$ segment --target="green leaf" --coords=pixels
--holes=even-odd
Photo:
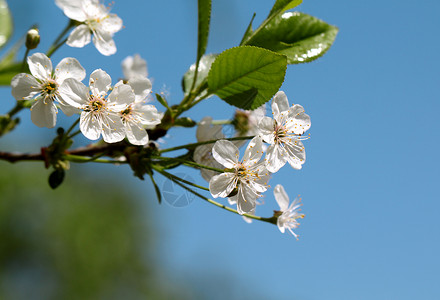
[[[0,69],[0,86],[9,86],[13,77],[18,74],[21,73],[22,63],[16,63]],[[24,72],[29,72],[27,65],[23,71]]]
[[[181,117],[183,118],[179,118],[174,121],[174,126],[180,127],[184,127],[189,128],[193,127],[197,125],[197,122],[187,117]]]
[[[9,39],[12,33],[13,26],[12,19],[6,0],[0,0],[0,48],[2,48],[6,43]]]
[[[286,57],[265,49],[249,46],[241,46],[229,49],[220,54],[212,65],[208,78],[209,93],[215,94],[228,103],[239,108],[252,110],[257,108],[269,100],[279,89],[283,83],[287,64]]]
[[[208,75],[211,66],[218,54],[209,54],[203,56],[199,62],[197,79],[195,85],[196,87],[200,85],[204,81],[205,81]],[[196,64],[193,64],[184,75],[182,81],[182,88],[184,93],[186,97],[190,92],[191,86],[194,79]]]
[[[321,20],[306,14],[297,12],[287,12],[278,16],[271,21],[248,41],[248,44],[268,49],[287,56],[288,64],[295,64],[313,61],[321,56],[330,48],[334,41],[338,32],[338,28],[328,24]]]
[[[252,25],[254,19],[256,15],[256,13],[254,13],[248,26],[246,30],[240,43],[240,45],[243,45],[246,40],[251,36],[253,32]]]
[[[296,7],[302,3],[302,0],[277,0],[274,5],[268,16],[269,19],[270,17],[281,13],[287,10],[292,9]]]
[[[198,62],[205,53],[208,41],[210,23],[211,9],[211,0],[198,0],[198,40],[197,59]]]

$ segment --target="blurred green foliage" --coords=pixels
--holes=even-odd
[[[81,182],[70,180],[56,191],[51,190],[47,183],[47,171],[38,165],[33,168],[26,164],[12,165],[1,162],[0,167],[0,299],[177,299],[176,289],[164,285],[160,270],[154,259],[154,239],[149,230],[147,211],[134,201],[135,197],[119,184],[101,176],[86,175],[76,176],[72,174],[71,178],[81,178]]]

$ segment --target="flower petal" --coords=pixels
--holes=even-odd
[[[84,110],[81,114],[80,121],[80,129],[84,136],[89,139],[92,140],[96,140],[100,137],[102,129],[102,125],[95,116],[94,116],[92,112],[84,112]]]
[[[81,48],[90,43],[91,39],[91,34],[90,30],[88,26],[84,24],[77,26],[70,34],[66,43],[68,45],[72,47],[74,47]]]
[[[287,112],[289,109],[289,103],[287,97],[283,91],[278,91],[280,92],[277,92],[272,101],[272,111],[274,119],[276,119],[277,120],[280,113],[283,112]]]
[[[93,38],[93,42],[98,51],[102,54],[108,56],[113,54],[116,53],[117,49],[114,41],[111,34],[108,32],[100,30],[95,30]]]
[[[52,128],[56,125],[57,113],[57,109],[55,105],[52,100],[48,99],[47,98],[45,103],[43,96],[41,97],[31,106],[31,119],[34,124],[39,127],[43,127]]]
[[[118,142],[124,139],[126,135],[125,129],[121,119],[120,117],[116,115],[109,114],[107,115],[103,115],[103,121],[104,123],[102,127],[103,128],[102,133],[104,141],[108,143],[113,143]]]
[[[69,78],[64,81],[58,89],[59,94],[61,102],[63,102],[74,107],[78,108],[82,107],[88,103],[89,94],[89,90],[83,83],[72,78]]]
[[[200,121],[196,131],[196,137],[198,142],[202,142],[210,140],[219,139],[224,138],[224,135],[222,131],[222,126],[220,125],[212,125],[212,117],[208,116],[206,116]]]
[[[239,150],[234,144],[229,141],[225,140],[220,140],[215,143],[213,148],[212,151],[214,159],[216,160],[225,167],[228,168],[234,168],[235,166],[238,162]]]
[[[118,112],[122,111],[123,110],[129,105],[133,103],[134,103],[135,97],[135,96],[132,89],[129,85],[125,84],[121,84],[112,90],[112,91],[108,97],[109,108],[112,109],[113,106],[113,111]]]
[[[55,2],[58,7],[62,9],[65,15],[69,18],[77,21],[82,22],[86,20],[86,15],[82,8],[82,0],[56,0]]]
[[[274,145],[269,146],[266,152],[265,163],[266,161],[266,167],[269,172],[273,173],[277,172],[280,168],[284,166],[287,160],[287,154],[286,154],[284,149],[279,145],[278,144],[274,144]]]
[[[243,163],[247,166],[251,166],[257,163],[261,158],[263,154],[263,148],[262,139],[258,136],[252,139],[249,143],[245,151],[243,158]]]
[[[102,97],[102,96],[106,95],[111,86],[111,77],[106,72],[101,69],[96,69],[90,76],[89,84],[90,88],[90,89],[93,95]]]
[[[280,210],[284,212],[285,211],[287,210],[289,205],[289,201],[290,201],[288,196],[284,189],[284,187],[280,184],[279,184],[275,186],[274,191],[274,195],[275,199],[280,207]]]
[[[135,95],[135,101],[137,102],[141,102],[147,98],[151,91],[152,87],[151,81],[147,78],[138,76],[139,77],[133,77],[129,79],[127,83],[131,86]]]
[[[127,122],[123,125],[125,125],[125,129],[126,135],[130,143],[134,145],[145,145],[149,142],[149,137],[147,131],[143,128],[132,122]]]
[[[238,188],[237,201],[237,210],[239,214],[248,213],[255,211],[256,205],[256,199],[258,196],[250,187],[246,185],[240,184]]]
[[[276,123],[275,120],[269,117],[265,117],[260,120],[260,121],[258,125],[262,139],[267,143],[272,144],[274,141],[274,128]]]
[[[152,128],[157,125],[161,123],[161,120],[163,116],[163,114],[158,112],[156,107],[152,105],[135,105],[133,110],[137,113],[138,117],[138,121],[147,128]]]
[[[147,63],[144,59],[143,60],[139,54],[135,54],[134,56],[129,56],[127,57],[122,61],[122,65],[123,73],[126,79],[130,79],[137,76],[143,77],[147,77],[148,75],[147,67]]]
[[[52,65],[51,61],[45,54],[41,53],[36,53],[28,57],[27,60],[31,74],[37,79],[44,81],[50,78],[51,78],[52,70]]]
[[[286,127],[287,129],[295,134],[302,134],[310,128],[311,126],[310,116],[305,113],[304,109],[301,105],[297,104],[290,108],[288,116],[288,122],[286,123]]]
[[[104,30],[110,33],[114,33],[120,30],[121,30],[123,23],[121,18],[120,18],[115,14],[108,14],[101,22],[101,26],[102,26]]]
[[[236,184],[235,175],[232,173],[221,173],[223,174],[216,175],[211,178],[209,182],[209,189],[211,193],[211,195],[215,198],[221,197],[222,198],[226,198],[232,191],[235,188]]]
[[[55,69],[55,78],[58,84],[62,84],[63,81],[68,78],[73,78],[79,81],[81,81],[85,78],[86,74],[85,70],[81,65],[75,58],[68,57],[63,59],[62,59]]]
[[[301,169],[303,164],[305,163],[306,155],[304,146],[301,141],[296,141],[293,143],[285,143],[284,146],[287,156],[287,160],[292,167],[292,168],[297,169]]]
[[[36,94],[40,93],[39,83],[37,81],[33,76],[25,73],[20,73],[12,78],[11,83],[12,88],[11,92],[13,96],[16,100],[21,100],[32,99]]]

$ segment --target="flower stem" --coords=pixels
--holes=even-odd
[[[91,162],[101,163],[120,164],[124,164],[128,162],[124,161],[121,161],[109,159],[99,159],[97,158],[103,155],[98,155],[95,157],[85,157],[76,155],[68,154],[67,154],[62,157],[65,159],[72,162],[82,163]]]
[[[215,139],[217,140],[212,140],[201,142],[188,144],[180,146],[164,149],[163,149],[158,152],[163,153],[177,150],[184,149],[189,149],[194,148],[201,145],[212,144],[219,140],[220,139]],[[256,136],[247,136],[243,137],[225,138],[223,140],[235,141],[236,140],[246,140],[254,138]]]
[[[27,57],[29,53],[30,49],[26,48],[26,52],[25,52],[21,68],[21,72],[23,72],[25,68],[27,61]]]
[[[174,179],[180,181],[184,183],[200,189],[207,191],[209,191],[209,188],[204,187],[191,182],[177,176],[167,172],[164,170],[157,167],[153,165],[152,167],[157,171],[163,175],[170,178],[170,179]]]
[[[153,168],[164,176],[168,178],[178,185],[202,199],[216,206],[233,213],[240,215],[238,211],[217,202],[202,195],[197,192],[186,186],[178,180],[171,177],[165,174],[170,174],[162,170],[158,169],[153,166]],[[247,214],[246,214],[241,215],[252,219],[253,219],[270,223],[275,224],[276,224],[276,217],[272,217],[268,218],[258,216]]]
[[[80,119],[79,117],[69,128],[65,134],[67,137],[70,133],[75,127],[78,123],[79,123]],[[75,136],[77,134],[76,132]],[[69,138],[71,138],[70,136]]]
[[[47,53],[48,58],[49,57],[60,47],[67,41],[67,38],[65,38],[62,42],[62,39],[71,28],[75,26],[75,21],[71,20],[69,22],[63,30],[58,36],[52,44],[49,49]]]
[[[193,162],[183,159],[176,158],[170,157],[155,156],[151,156],[151,159],[166,160],[171,161],[180,162],[184,165],[198,169],[203,168],[201,169],[206,169],[214,171],[221,173],[223,173],[226,171],[221,169],[211,167]]]
[[[46,55],[50,58],[56,50],[58,50],[67,40],[67,38],[65,38],[65,39],[58,43],[58,44],[51,46],[51,47],[48,51]]]

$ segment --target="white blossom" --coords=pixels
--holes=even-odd
[[[96,140],[102,135],[105,142],[112,143],[120,141],[126,136],[125,128],[120,113],[129,105],[135,101],[135,96],[130,86],[122,84],[114,88],[108,96],[107,95],[111,88],[111,78],[105,71],[98,69],[91,74],[88,87],[74,79],[67,79],[60,87],[60,92],[67,103],[81,110],[80,125],[81,132],[90,140]]]
[[[26,58],[31,74],[21,73],[17,75],[11,80],[12,94],[16,100],[26,100],[35,99],[36,101],[31,108],[31,118],[34,124],[40,127],[45,127],[52,128],[55,126],[57,117],[57,107],[55,102],[59,103],[61,108],[66,114],[71,115],[74,111],[68,107],[60,96],[59,87],[67,78],[72,78],[78,81],[83,80],[86,74],[85,70],[75,58],[63,58],[53,71],[51,61],[44,53],[36,53]]]
[[[302,199],[298,197],[289,205],[290,200],[282,185],[278,184],[274,190],[274,196],[276,200],[280,207],[280,211],[281,213],[278,217],[277,221],[277,225],[280,231],[284,233],[287,228],[290,233],[298,239],[298,235],[294,233],[292,229],[296,229],[300,224],[296,219],[304,218],[304,214],[300,213],[301,200]]]
[[[122,68],[124,76],[127,80],[128,80],[135,77],[148,77],[147,63],[144,59],[143,60],[139,54],[135,54],[134,56],[129,56],[125,58],[122,62]]]
[[[216,142],[212,150],[214,159],[224,166],[228,171],[212,177],[209,183],[209,189],[213,197],[223,197],[221,198],[231,197],[237,204],[237,210],[240,214],[247,213],[254,213],[257,200],[261,193],[267,191],[267,184],[260,181],[263,175],[268,175],[268,172],[262,163],[259,162],[263,154],[262,147],[262,141],[260,137],[256,137],[249,142],[245,152],[242,161],[238,160],[239,154],[239,150],[232,142],[225,140],[221,140]],[[235,189],[236,195],[230,195]]]
[[[93,42],[98,51],[104,55],[111,55],[115,53],[117,49],[113,37],[114,33],[118,32],[122,27],[122,20],[115,14],[109,13],[109,8],[104,5],[98,0],[55,0],[56,4],[62,9],[65,15],[71,19],[83,23],[74,29],[68,37],[67,44],[72,47],[83,47],[90,43],[92,32],[93,34]]]
[[[119,114],[123,122],[125,129],[126,136],[131,144],[138,145],[146,145],[149,141],[149,137],[146,129],[150,129],[161,123],[161,121],[163,114],[158,112],[156,107],[152,105],[144,104],[143,101],[134,101],[134,102],[127,104],[124,109],[119,112]]]
[[[259,134],[259,129],[258,125],[260,120],[265,116],[266,112],[266,107],[264,103],[263,105],[254,110],[245,110],[237,109],[234,118],[236,132],[235,133],[235,137],[251,136],[255,136]],[[237,147],[241,147],[246,143],[245,140],[238,140],[233,142]],[[265,147],[265,145],[262,146]]]
[[[267,169],[273,173],[277,172],[287,161],[295,169],[301,169],[302,165],[305,161],[305,150],[301,140],[307,139],[301,135],[311,127],[310,117],[304,111],[303,106],[296,104],[289,108],[289,104],[286,96],[284,92],[280,91],[275,96],[272,102],[272,109],[273,119],[269,117],[264,117],[259,123],[260,133],[264,141],[270,145],[267,150],[265,160]]]
[[[212,118],[208,116],[200,121],[196,132],[197,142],[203,142],[216,139],[220,139],[224,138],[221,125],[212,125]],[[213,144],[207,144],[196,147],[193,156],[194,162],[207,166],[217,168],[222,168],[222,165],[215,160],[212,153]],[[211,170],[201,169],[201,175],[205,180],[209,182],[212,177],[218,173]]]

